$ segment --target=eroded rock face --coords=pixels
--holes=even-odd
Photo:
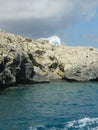
[[[73,60],[75,61],[71,62],[70,60],[70,64],[67,66],[65,63],[64,70],[64,78],[68,79],[69,80],[83,81],[96,80],[98,79],[98,50],[90,47],[79,47],[81,48],[77,48],[77,53],[75,57],[73,57]]]
[[[13,85],[21,83],[33,83],[48,82],[50,78],[50,80],[59,79],[66,79],[72,81],[72,80],[79,81],[97,80],[98,78],[98,50],[94,48],[90,47],[73,47],[61,45],[57,46],[51,45],[46,41],[42,41],[34,40],[30,38],[24,38],[20,36],[6,33],[2,31],[0,33],[0,85],[8,85],[12,84]]]
[[[13,46],[16,48],[12,48],[14,47],[6,43],[4,43],[0,49],[0,85],[5,86],[9,85],[13,85],[25,82],[29,82],[31,81],[34,74],[34,69],[32,61],[30,60],[28,55],[24,50],[19,47],[15,46],[17,45]]]

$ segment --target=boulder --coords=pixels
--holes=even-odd
[[[77,56],[72,59],[74,60],[74,62],[70,60],[70,64],[65,64],[64,69],[64,79],[66,79],[72,81],[72,80],[79,81],[83,81],[96,80],[97,82],[98,78],[98,50],[94,48],[88,47],[84,47],[84,49],[83,49],[80,47],[79,51],[77,48]],[[77,60],[76,58],[77,57]]]

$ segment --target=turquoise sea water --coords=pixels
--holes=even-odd
[[[47,84],[27,85],[13,88],[9,88],[2,91],[0,91],[0,130],[98,130],[98,83],[96,82],[70,82],[72,83],[64,82],[52,82],[54,83]]]

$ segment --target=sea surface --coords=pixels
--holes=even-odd
[[[70,82],[72,83],[66,82],[61,82],[57,81],[59,82],[52,82],[48,84],[23,85],[17,86],[13,88],[8,88],[4,90],[0,91],[0,130],[98,130],[98,82]]]

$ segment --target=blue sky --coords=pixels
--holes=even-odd
[[[85,20],[85,19],[79,21],[73,25],[72,25],[65,30],[65,35],[64,33],[62,37],[61,35],[63,41],[65,42],[65,40],[67,44],[70,45],[75,46],[73,45],[78,46],[76,45],[81,46],[93,46],[98,48],[98,27],[97,29],[98,25],[98,16],[97,16],[93,17],[93,18],[89,20]]]
[[[98,22],[98,0],[20,0],[0,0],[0,28],[5,31],[22,35],[34,38],[48,37],[54,34],[57,34],[63,40],[61,41],[65,43],[68,45],[77,46],[93,46],[98,48],[98,28],[97,30]]]

